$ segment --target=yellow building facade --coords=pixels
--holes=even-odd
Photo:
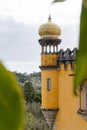
[[[58,49],[59,44],[61,43],[61,39],[59,37],[61,34],[61,30],[59,26],[53,23],[52,24],[51,18],[49,15],[48,22],[40,26],[39,30],[39,34],[41,38],[40,37],[39,42],[41,46],[41,67],[40,65],[42,80],[41,79],[42,85],[42,113],[43,113],[46,120],[46,122],[51,130],[87,130],[87,121],[86,123],[87,117],[87,87],[86,83],[81,84],[78,88],[78,96],[75,96],[73,93],[73,82],[75,67],[75,63],[77,50],[75,47],[73,50],[67,49],[64,51],[63,49],[59,50]]]

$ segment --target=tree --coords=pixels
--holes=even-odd
[[[28,80],[28,75],[25,73],[21,74],[23,73],[19,73],[15,72],[14,73],[17,79],[20,83],[23,83]]]
[[[34,101],[35,89],[33,87],[31,82],[30,81],[26,81],[28,82],[25,82],[23,89],[24,94],[26,102],[26,103],[30,102],[30,103]]]
[[[38,103],[41,103],[41,91],[35,91],[34,101]]]
[[[26,102],[26,103],[30,102],[30,103],[34,102],[41,103],[41,92],[40,91],[36,91],[33,86],[31,82],[30,81],[26,81],[28,82],[25,82],[23,89],[24,94]]]

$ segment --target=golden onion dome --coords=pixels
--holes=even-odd
[[[60,34],[61,36],[61,30],[59,26],[54,23],[52,23],[50,15],[49,14],[48,22],[40,26],[39,31],[39,35],[42,37],[50,37],[55,38],[59,36]]]

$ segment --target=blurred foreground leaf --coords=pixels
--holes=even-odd
[[[0,63],[0,130],[20,130],[20,129],[22,130],[22,128],[24,120],[24,109],[23,96],[19,86],[18,85],[15,79],[15,78],[12,73],[7,71],[4,66]]]
[[[76,90],[77,88],[83,81],[84,80],[87,78],[87,0],[83,0],[82,8],[80,22],[80,32],[79,45],[79,49],[77,57],[76,66],[76,71],[74,81],[74,92],[76,95]]]
[[[66,0],[54,0],[53,3],[58,2],[64,2]]]

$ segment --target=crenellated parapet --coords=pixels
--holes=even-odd
[[[68,68],[68,64],[70,64],[70,65],[71,70],[74,70],[75,62],[76,60],[77,48],[75,48],[72,50],[71,51],[68,47],[65,51],[62,49],[58,52],[58,62],[57,60],[58,70],[62,69],[61,68],[61,64],[65,65],[64,66],[64,70],[67,70]]]

